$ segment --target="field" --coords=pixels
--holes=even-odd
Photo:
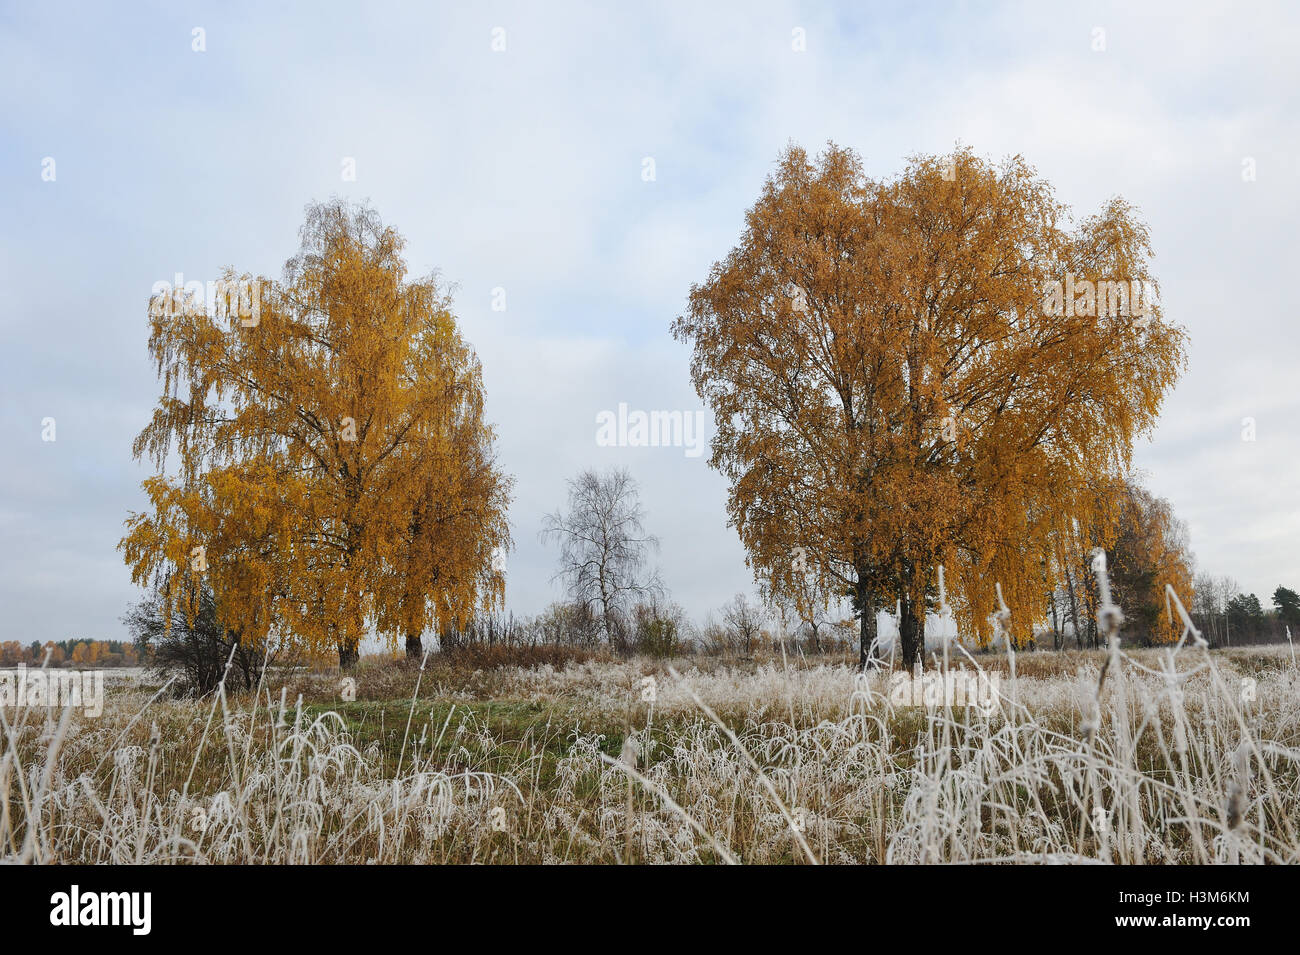
[[[964,655],[947,663],[952,674],[982,672],[999,690],[990,707],[913,704],[896,693],[899,675],[858,672],[842,657],[687,658],[673,661],[588,657],[532,665],[429,657],[424,669],[367,657],[356,673],[355,700],[343,701],[337,673],[271,673],[259,695],[173,701],[156,680],[128,674],[109,680],[103,716],[90,720],[74,709],[0,709],[0,853],[6,861],[114,863],[611,863],[930,863],[945,862],[1294,863],[1300,853],[1300,687],[1295,659],[1288,647],[1215,651],[1192,648],[1124,651],[1105,672],[1105,651]]]

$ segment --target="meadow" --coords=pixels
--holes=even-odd
[[[997,694],[988,708],[899,702],[886,669],[860,673],[845,655],[792,655],[767,647],[748,658],[703,655],[668,660],[587,653],[430,655],[422,668],[382,657],[363,657],[353,687],[343,688],[337,671],[269,670],[258,693],[175,700],[159,678],[126,673],[109,680],[103,716],[91,720],[72,708],[0,710],[0,858],[36,863],[1149,863],[1295,863],[1300,855],[1300,669],[1289,646],[1215,650],[1188,644],[1166,649],[1103,650],[965,654],[931,661],[936,670],[996,677]]]

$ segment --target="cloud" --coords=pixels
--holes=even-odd
[[[246,3],[197,14],[163,8],[32,7],[8,17],[0,48],[5,215],[0,220],[0,362],[6,466],[0,472],[0,595],[3,638],[121,637],[117,618],[135,592],[114,548],[127,512],[143,504],[129,447],[158,392],[145,352],[144,307],[151,284],[176,272],[207,279],[228,264],[273,275],[294,250],[303,204],[335,194],[367,199],[406,235],[413,271],[438,270],[459,288],[456,308],[483,362],[503,462],[518,478],[509,599],[517,613],[536,612],[557,595],[549,580],[554,555],[535,541],[541,515],[563,503],[564,481],[584,466],[628,465],[641,482],[667,583],[696,617],[751,583],[716,473],[675,449],[597,447],[594,415],[603,408],[697,409],[684,351],[666,332],[690,289],[731,246],[780,148],[791,138],[815,150],[830,139],[859,149],[873,175],[890,176],[912,152],[945,150],[959,139],[987,157],[1023,153],[1081,214],[1119,192],[1140,206],[1151,225],[1166,312],[1191,332],[1191,365],[1136,462],[1189,523],[1202,568],[1231,574],[1260,595],[1300,580],[1300,556],[1288,544],[1297,523],[1296,341],[1287,287],[1298,250],[1296,69],[1292,46],[1300,14],[1281,6],[1240,12],[1207,5],[1093,6],[1082,13],[1024,4],[917,11],[905,5],[673,4],[647,7],[507,4],[432,12],[381,4],[330,4],[281,9]],[[40,442],[40,419],[58,418],[58,442]],[[1257,441],[1240,441],[1240,418],[1257,418]],[[207,52],[190,50],[195,23],[207,29]],[[39,179],[44,156],[57,159],[57,181]],[[356,158],[357,182],[340,180],[343,157]],[[491,51],[493,27],[506,29],[506,52]],[[491,310],[493,288],[506,289],[506,311]],[[656,180],[641,179],[644,157],[655,158]],[[1256,181],[1242,181],[1245,158],[1256,160]],[[805,30],[807,51],[792,49],[793,29]],[[1095,27],[1105,29],[1106,50],[1092,50]]]

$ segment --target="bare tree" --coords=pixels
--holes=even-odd
[[[1222,612],[1218,597],[1218,588],[1216,578],[1207,572],[1202,572],[1195,575],[1193,601],[1191,609],[1194,619],[1197,619],[1212,645],[1218,645],[1221,620],[1217,619]]]
[[[770,604],[781,621],[783,639],[790,635],[786,633],[787,621],[795,621],[797,633],[802,633],[810,643],[813,652],[822,653],[822,632],[834,630],[837,621],[828,602],[815,592],[815,588],[811,580],[805,578],[795,582],[791,591],[774,596],[768,588],[763,588],[762,595],[765,602]]]
[[[1221,615],[1223,624],[1224,642],[1228,645],[1232,644],[1233,631],[1231,618],[1228,609],[1233,599],[1241,593],[1240,585],[1236,579],[1224,574],[1218,578],[1216,585],[1216,593],[1217,611]]]
[[[646,567],[650,553],[658,548],[658,539],[646,532],[644,525],[645,512],[639,501],[637,484],[626,469],[613,469],[602,474],[588,468],[568,483],[568,513],[556,512],[543,517],[542,542],[557,542],[560,546],[559,569],[553,579],[563,580],[571,599],[598,612],[606,640],[623,649],[623,616],[631,600],[658,595],[662,589],[656,573]]]
[[[180,612],[168,618],[166,581],[155,584],[140,602],[132,606],[122,618],[141,650],[141,657],[150,661],[156,673],[180,675],[174,689],[180,695],[204,696],[223,685],[229,690],[252,691],[258,686],[265,665],[275,659],[276,653],[242,643],[238,632],[228,628],[221,619],[216,598],[209,587],[203,586],[198,593],[198,611],[192,616]]]
[[[1217,576],[1203,571],[1195,576],[1192,613],[1213,646],[1230,645],[1234,631],[1234,622],[1230,620],[1229,605],[1241,592],[1240,584],[1234,578],[1225,575]]]
[[[724,619],[738,650],[743,647],[744,656],[752,655],[754,640],[760,635],[764,617],[761,607],[753,604],[742,594],[737,594],[724,609]]]

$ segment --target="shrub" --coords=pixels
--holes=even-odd
[[[177,696],[200,696],[215,691],[224,677],[228,690],[249,691],[258,685],[266,658],[264,652],[241,645],[238,634],[223,627],[219,622],[216,599],[206,586],[200,593],[198,609],[191,620],[182,610],[173,609],[169,614],[165,596],[156,588],[122,617],[140,651],[141,658],[149,660],[150,668],[159,675],[178,677],[175,687]]]

